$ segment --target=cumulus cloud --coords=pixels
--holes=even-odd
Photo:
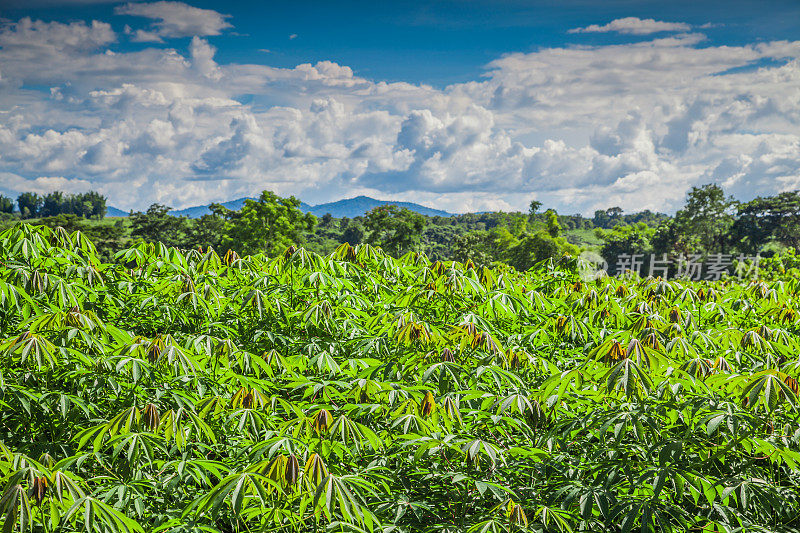
[[[691,30],[691,25],[685,23],[657,21],[653,19],[641,19],[637,17],[626,17],[624,18],[616,19],[604,25],[593,24],[586,27],[570,29],[567,33],[596,33],[615,32],[623,34],[642,35],[647,35],[660,32],[685,32]]]
[[[116,40],[116,36],[110,24],[94,20],[89,25],[82,21],[69,23],[51,22],[45,22],[25,17],[16,22],[6,22],[0,25],[0,46],[5,50],[11,49],[16,51],[29,50],[31,54],[40,53],[45,49],[65,49],[66,51],[77,52],[94,49],[111,43]]]
[[[225,15],[213,10],[194,7],[181,2],[162,0],[155,2],[127,3],[115,8],[115,14],[142,17],[157,20],[151,26],[151,30],[138,30],[133,33],[133,40],[141,42],[157,42],[167,38],[220,35],[224,30],[233,26],[225,20],[231,15]]]
[[[227,64],[216,59],[216,49],[196,34],[184,49],[152,47],[117,54],[106,49],[117,37],[106,22],[64,24],[23,19],[0,27],[0,191],[99,190],[117,207],[143,209],[153,201],[181,207],[255,194],[266,188],[313,203],[363,194],[453,210],[525,209],[533,197],[566,213],[585,212],[617,204],[627,210],[678,208],[688,187],[714,181],[741,198],[800,188],[800,41],[778,41],[719,47],[697,33],[682,33],[625,44],[556,47],[502,56],[489,64],[482,79],[438,89],[418,84],[361,79],[349,66],[326,61],[283,68],[252,64]],[[165,38],[156,27],[145,30]]]

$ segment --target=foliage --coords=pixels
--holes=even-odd
[[[536,215],[537,215],[539,210],[543,205],[544,204],[540,201],[536,200],[532,200],[529,205],[529,219],[534,219]]]
[[[781,254],[775,254],[770,257],[762,257],[759,262],[759,274],[768,279],[773,279],[800,278],[800,253],[794,249],[789,249]]]
[[[74,215],[86,218],[101,219],[106,215],[106,197],[94,191],[90,191],[86,193],[70,194],[66,195],[58,190],[43,196],[28,192],[20,194],[17,201],[22,218],[49,217],[61,215]]]
[[[602,278],[595,283],[582,283],[574,260],[544,263],[523,273],[501,264],[493,268],[430,260],[413,252],[396,259],[369,245],[343,245],[327,257],[292,248],[273,257],[227,255],[141,243],[117,254],[118,263],[103,263],[83,233],[20,224],[0,234],[0,515],[5,531],[382,531],[791,531],[800,511],[798,425],[798,281],[700,282]]]
[[[624,254],[645,254],[652,253],[651,240],[655,234],[655,230],[641,222],[634,225],[616,226],[611,230],[596,229],[595,234],[604,241],[600,253],[606,262],[612,264],[616,261],[618,257]]]
[[[733,231],[742,248],[751,253],[757,252],[761,245],[771,239],[775,239],[782,244],[794,248],[800,247],[800,191],[784,192],[772,197],[758,197],[751,201],[738,206],[738,218],[734,224]]]
[[[104,261],[111,261],[116,253],[124,247],[126,242],[124,222],[118,218],[115,222],[107,221],[95,221],[91,223],[84,218],[74,214],[62,214],[52,217],[45,217],[27,223],[38,225],[44,225],[54,229],[61,227],[68,232],[80,232],[93,242],[98,257]]]
[[[131,215],[131,237],[140,238],[149,242],[160,242],[169,247],[177,247],[184,248],[189,247],[188,236],[191,224],[188,218],[168,215],[171,208],[160,204],[152,204],[145,213],[138,212]]]
[[[726,252],[731,248],[731,233],[735,220],[735,213],[738,202],[731,197],[726,197],[722,188],[715,184],[709,184],[699,187],[693,187],[688,194],[686,205],[676,213],[675,217],[664,225],[668,227],[659,232],[658,253],[679,252],[715,253]]]
[[[562,228],[558,220],[557,213],[551,209],[546,211],[545,216],[546,232],[553,238],[558,238],[562,231]]]
[[[23,192],[18,196],[17,201],[20,213],[23,218],[31,218],[39,216],[39,215],[43,200],[38,194],[30,192]]]
[[[400,255],[412,250],[419,245],[421,234],[425,224],[425,220],[423,216],[406,208],[401,208],[395,205],[383,205],[374,208],[364,216],[364,226],[367,233],[366,242],[379,246],[389,254]]]
[[[474,264],[481,266],[489,263],[488,255],[485,250],[485,245],[484,241],[485,237],[473,232],[461,235],[456,235],[452,246],[453,252],[453,260],[463,263],[470,261]]]
[[[12,198],[0,194],[0,213],[11,214],[14,210],[14,202]]]
[[[596,210],[594,216],[591,220],[593,227],[603,229],[612,229],[616,226],[633,225],[644,223],[649,227],[656,227],[662,222],[669,218],[665,213],[655,213],[646,209],[635,213],[625,214],[621,208],[617,207],[612,207],[604,210]]]
[[[242,254],[264,252],[270,255],[279,253],[292,244],[304,242],[304,233],[312,230],[316,224],[316,217],[311,214],[304,214],[299,208],[301,201],[294,197],[282,198],[269,191],[263,191],[258,200],[247,200],[241,210],[233,211],[218,204],[211,204],[213,213],[225,220],[222,242],[224,248],[233,249]]]
[[[521,237],[516,244],[510,247],[506,256],[508,264],[519,270],[526,270],[532,267],[536,264],[549,258],[558,257],[564,254],[574,255],[578,255],[578,249],[570,244],[560,237],[553,237],[552,233],[545,231],[539,231],[532,234],[526,234]]]

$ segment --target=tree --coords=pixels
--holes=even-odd
[[[14,209],[14,202],[12,198],[0,194],[0,213],[5,213],[9,214],[13,213]]]
[[[118,220],[113,223],[106,223],[87,226],[84,231],[89,238],[95,243],[98,255],[107,261],[111,261],[115,253],[124,248],[126,244],[124,221]]]
[[[545,212],[546,220],[546,229],[548,234],[553,238],[558,237],[561,233],[562,229],[559,223],[558,218],[556,211],[550,209]]]
[[[197,219],[189,222],[187,234],[187,243],[189,247],[196,248],[206,248],[211,247],[215,249],[220,255],[224,255],[228,250],[226,239],[226,223],[225,219],[214,214],[206,214]]]
[[[647,254],[653,252],[650,241],[656,231],[644,223],[640,223],[633,225],[615,226],[612,230],[608,230],[597,228],[594,234],[605,242],[601,248],[600,254],[609,265],[614,265],[618,257],[624,254]]]
[[[726,197],[722,188],[715,184],[708,184],[701,187],[693,187],[688,196],[686,206],[675,215],[676,222],[685,234],[696,236],[699,245],[704,253],[725,252],[730,241],[729,236],[731,228],[734,222],[734,213],[738,203],[733,197]]]
[[[693,187],[688,194],[684,208],[678,211],[672,221],[662,224],[655,237],[654,243],[657,253],[684,252],[718,253],[727,251],[732,241],[730,234],[735,220],[734,213],[738,202],[731,197],[726,197],[722,188],[715,184],[709,184],[699,187]]]
[[[529,205],[529,209],[528,220],[530,224],[534,223],[539,210],[542,207],[543,203],[537,200],[532,200]]]
[[[540,232],[533,234],[527,234],[522,237],[517,244],[510,248],[507,256],[508,264],[521,271],[529,270],[536,263],[551,257],[555,257],[559,255],[560,251],[559,243],[555,239],[545,232]]]
[[[430,224],[423,229],[422,236],[421,245],[426,254],[431,261],[455,259],[454,250],[456,242],[460,235],[458,229],[449,225],[442,225]]]
[[[18,196],[17,201],[21,216],[23,219],[34,218],[40,216],[40,212],[43,200],[38,194],[30,192],[24,192]]]
[[[738,213],[739,217],[733,225],[733,232],[737,239],[739,247],[750,253],[756,253],[763,244],[772,239],[776,240],[786,246],[796,248],[800,247],[800,191],[782,193],[771,197],[760,197],[739,206]]]
[[[264,252],[272,256],[282,253],[286,248],[294,244],[301,244],[305,243],[304,232],[311,232],[316,224],[316,217],[310,213],[303,213],[300,209],[301,201],[295,197],[282,198],[270,191],[263,191],[258,200],[245,200],[245,204],[240,211],[232,211],[217,203],[211,206],[213,212],[226,220],[223,246],[236,250],[239,254],[249,254]]]
[[[354,221],[348,222],[342,234],[342,241],[346,242],[352,246],[355,246],[359,244],[363,241],[365,232],[363,227],[360,223]]]
[[[476,232],[472,232],[462,235],[458,235],[453,239],[452,250],[452,259],[464,263],[470,260],[477,266],[486,265],[490,262],[488,254],[485,251],[485,240],[482,235]]]
[[[83,195],[83,201],[89,204],[91,208],[88,215],[85,216],[97,219],[101,219],[105,217],[107,210],[107,198],[95,191],[89,191]]]
[[[529,218],[521,213],[517,212],[515,213],[509,213],[507,218],[508,222],[509,231],[514,235],[518,237],[524,234],[528,229]]]
[[[76,194],[74,195],[69,195],[64,197],[63,200],[58,207],[60,212],[59,214],[73,214],[80,217],[89,218],[91,211],[91,204],[84,201],[83,198],[83,194]],[[46,201],[44,205],[48,205]]]
[[[48,194],[43,197],[43,204],[39,216],[48,217],[56,216],[66,212],[65,208],[67,204],[64,194],[60,191],[55,191]]]
[[[364,225],[368,233],[367,242],[379,246],[388,253],[397,256],[401,255],[411,250],[420,243],[422,229],[425,225],[425,217],[406,208],[401,208],[392,204],[377,207],[366,213]]]
[[[145,213],[138,212],[133,214],[131,218],[131,236],[138,237],[150,242],[160,242],[166,245],[182,248],[187,246],[187,236],[189,229],[189,223],[187,217],[177,217],[169,215],[170,207],[156,203],[151,205]]]
[[[593,217],[592,221],[594,226],[598,228],[608,228],[610,219],[605,210],[596,210]]]

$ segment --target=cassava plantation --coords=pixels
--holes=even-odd
[[[80,233],[18,224],[0,235],[0,476],[0,517],[4,532],[185,532],[338,531],[380,532],[467,531],[791,531],[800,528],[798,361],[799,280],[694,282],[632,277],[585,280],[575,259],[549,260],[527,271],[431,260],[415,252],[396,259],[369,245],[342,245],[328,257],[291,247],[274,257],[225,255],[142,243],[118,253],[113,263],[101,262],[92,243]]]

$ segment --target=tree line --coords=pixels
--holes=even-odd
[[[264,252],[271,256],[281,253],[290,245],[301,245],[316,253],[329,253],[345,242],[353,246],[363,243],[378,246],[391,255],[400,256],[411,251],[424,252],[429,258],[443,260],[453,259],[484,264],[500,261],[524,270],[538,261],[560,253],[579,254],[579,247],[566,241],[559,215],[551,209],[541,213],[487,213],[429,217],[395,205],[379,206],[361,216],[353,218],[335,218],[328,214],[320,218],[300,210],[300,200],[294,197],[283,198],[265,190],[257,200],[247,200],[240,210],[234,211],[216,203],[210,206],[212,212],[197,219],[171,216],[169,207],[158,204],[151,205],[146,212],[133,213],[130,219],[130,236],[148,241],[156,241],[183,249],[212,247],[223,255],[230,249],[242,255]]]
[[[598,251],[612,266],[620,254],[691,254],[738,253],[770,255],[800,246],[800,192],[793,191],[740,203],[726,194],[720,186],[711,184],[690,189],[684,206],[673,216],[647,210],[628,214],[618,207],[595,211],[593,218],[560,214],[535,200],[530,203],[528,212],[492,212],[430,217],[393,205],[380,206],[362,216],[337,218],[328,214],[319,218],[301,211],[299,198],[283,198],[267,190],[235,212],[219,204],[211,204],[211,213],[195,219],[170,215],[170,207],[158,204],[114,222],[95,222],[105,211],[105,198],[94,192],[76,195],[23,193],[18,199],[21,216],[39,215],[36,223],[83,231],[98,244],[99,252],[108,257],[137,239],[160,242],[183,249],[212,247],[222,254],[231,249],[242,255],[263,252],[274,256],[294,244],[321,254],[331,253],[340,243],[377,245],[396,257],[411,251],[423,252],[432,260],[456,260],[478,264],[502,262],[524,270],[545,259],[588,250]],[[13,204],[10,198],[0,198],[0,206],[6,213]]]
[[[95,191],[90,191],[85,193],[67,194],[60,191],[55,191],[48,194],[42,195],[32,192],[23,192],[16,198],[16,204],[20,218],[27,219],[46,217],[52,217],[65,214],[70,214],[89,219],[102,219],[107,212],[106,197]],[[0,213],[7,215],[13,215],[15,211],[15,201],[10,197],[0,195]]]
[[[800,191],[783,192],[773,196],[759,197],[747,202],[741,202],[726,194],[720,185],[709,184],[693,188],[688,192],[685,204],[676,214],[661,221],[655,226],[642,223],[630,224],[619,224],[610,229],[596,229],[597,236],[603,241],[600,254],[610,263],[621,254],[690,255],[730,254],[771,255],[800,247]]]

